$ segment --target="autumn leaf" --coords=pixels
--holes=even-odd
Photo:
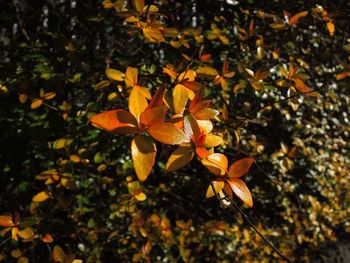
[[[121,71],[109,68],[107,68],[106,71],[107,78],[114,81],[123,81],[124,79],[124,73],[121,72]]]
[[[14,223],[12,219],[12,216],[4,215],[0,215],[0,226],[5,227],[9,227],[14,226]]]
[[[120,109],[116,109],[118,110],[113,110],[105,112],[100,113],[93,116],[89,119],[90,123],[94,126],[105,130],[109,132],[112,132],[120,134],[131,134],[137,132],[138,128],[138,123],[134,116],[127,111]]]
[[[179,146],[171,155],[168,160],[166,164],[166,170],[169,172],[171,172],[181,168],[187,165],[192,159],[194,155],[194,151],[193,151],[192,147],[188,146]]]
[[[247,173],[254,161],[254,158],[250,157],[246,157],[235,162],[229,167],[228,173],[229,177],[233,178],[237,178],[241,177]]]
[[[241,179],[231,179],[226,181],[230,189],[224,188],[225,193],[232,197],[233,196],[232,192],[244,202],[248,207],[252,207],[253,206],[253,202],[251,194],[248,188],[244,182]]]
[[[220,153],[214,153],[212,154],[211,154],[204,159],[201,160],[202,164],[212,173],[216,175],[221,175],[219,176],[225,175],[227,169],[228,163],[228,161],[226,156]]]
[[[50,196],[48,192],[44,191],[40,192],[33,197],[32,200],[34,202],[43,202],[49,198]]]
[[[131,151],[133,163],[138,179],[142,182],[146,180],[150,173],[155,161],[156,153],[156,147],[155,145],[147,136],[143,135],[137,135],[133,140],[131,146]]]
[[[66,255],[60,246],[56,245],[55,245],[53,249],[53,255],[52,253],[53,259],[56,262],[65,262],[67,256]]]
[[[151,95],[147,88],[146,88],[139,86],[134,86],[130,94],[129,99],[129,110],[134,116],[138,122],[140,121],[140,117],[143,112],[147,109],[148,105],[147,99],[151,99]]]
[[[164,123],[160,123],[153,125],[147,129],[147,132],[156,140],[160,142],[165,144],[176,145],[190,142],[190,140],[183,131],[179,130],[181,129],[176,128],[174,124],[166,122],[162,122]]]
[[[220,192],[221,192],[224,187],[224,181],[212,181],[207,190],[206,194],[206,198],[209,198],[214,196]]]
[[[28,240],[33,239],[34,235],[35,235],[31,228],[28,227],[23,230],[19,231],[18,230],[18,235],[25,240]]]

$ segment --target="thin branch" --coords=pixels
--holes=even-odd
[[[236,209],[240,214],[241,214],[244,219],[250,226],[262,239],[266,244],[278,254],[281,259],[289,263],[292,263],[292,261],[281,252],[268,240],[264,236],[257,228],[249,217],[249,216],[245,214],[235,202],[231,199],[229,201],[231,202],[230,206],[227,207],[232,210],[233,209],[232,204]],[[218,200],[222,200],[216,191],[212,183],[209,178],[209,181],[215,195],[218,199]]]
[[[0,245],[0,247],[10,240],[11,238],[11,236],[1,242]]]
[[[20,11],[18,7],[17,2],[14,0],[12,0],[12,3],[15,9],[16,16],[19,27],[22,33],[26,39],[26,40],[30,42],[31,40],[31,39],[24,26],[24,23],[20,15]]]
[[[267,104],[250,114],[242,120],[235,126],[232,128],[236,129],[238,128],[245,122],[249,119],[253,117],[258,113],[263,110],[276,104],[278,104],[287,101],[292,98],[302,96],[300,95],[305,95],[309,93],[317,92],[318,91],[314,89],[303,93],[299,93],[295,94],[283,99],[273,102]]]

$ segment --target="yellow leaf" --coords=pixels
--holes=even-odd
[[[83,263],[83,260],[79,259],[75,259],[71,262],[74,263]]]
[[[48,199],[49,197],[49,193],[45,191],[41,191],[43,192],[40,192],[33,197],[32,200],[34,202],[42,202]]]
[[[146,98],[150,99],[151,98],[151,94],[149,93],[148,89],[145,88],[140,86],[134,86],[130,94],[129,99],[129,110],[134,116],[137,120],[139,123],[141,114],[147,109],[148,105]]]
[[[147,132],[156,140],[162,143],[166,144],[175,145],[190,142],[190,138],[188,138],[184,132],[177,128],[176,128],[174,124],[170,123],[167,123],[163,122],[165,123],[160,123],[153,125],[147,129]]]
[[[131,151],[133,163],[134,168],[138,178],[141,182],[145,181],[149,175],[154,164],[156,155],[156,146],[147,136],[143,135],[137,135],[133,140],[131,146]]]
[[[177,84],[174,89],[173,92],[173,105],[175,113],[180,114],[182,114],[185,108],[190,95],[190,91],[185,86],[181,84]]]
[[[66,139],[60,138],[62,139],[59,139],[53,142],[52,147],[54,149],[61,149],[65,147],[68,144],[68,140]]]
[[[209,108],[205,108],[199,111],[195,114],[196,119],[203,120],[208,120],[213,118],[219,115],[219,111],[215,109]]]
[[[141,202],[147,199],[146,193],[145,195],[143,192],[141,192],[139,193],[138,194],[134,196],[136,200]]]
[[[142,14],[145,2],[144,0],[133,0],[132,2],[135,9],[139,14]]]
[[[166,166],[166,170],[169,172],[171,172],[181,168],[187,165],[192,159],[194,155],[194,151],[193,151],[192,147],[188,146],[180,146],[172,153],[167,162]]]
[[[107,68],[105,72],[107,76],[108,79],[115,81],[123,81],[124,79],[124,73],[120,71],[115,69]],[[105,82],[101,82],[95,86],[99,85],[103,85],[103,86],[107,84],[108,85],[106,81]],[[99,87],[98,89],[100,89]]]
[[[151,42],[152,42],[156,43],[165,41],[165,40],[160,30],[156,28],[150,27],[147,27],[143,28],[143,33],[146,38]]]
[[[132,87],[137,84],[138,78],[138,69],[136,68],[131,67],[127,67],[125,81],[126,86],[128,87]]]
[[[11,252],[11,256],[15,258],[19,258],[22,254],[21,250],[17,249],[16,250],[12,250]]]
[[[222,144],[223,143],[223,139],[220,136],[212,134],[213,133],[209,133],[208,135],[207,133],[203,146],[209,148],[218,146]]]
[[[200,74],[206,75],[213,76],[219,75],[216,69],[212,68],[213,67],[203,66],[205,67],[199,66],[196,70],[197,73]]]
[[[95,91],[96,90],[100,90],[105,88],[109,86],[110,82],[109,80],[105,80],[101,81],[94,86]]]
[[[31,228],[28,227],[26,228],[25,229],[18,232],[18,235],[22,238],[26,240],[29,240],[33,238],[34,237],[34,233]]]
[[[93,116],[89,119],[90,123],[94,126],[105,130],[109,132],[114,132],[120,134],[131,134],[137,132],[138,128],[138,124],[137,121],[133,115],[127,111],[119,109],[115,110],[104,112],[100,113]]]
[[[35,100],[34,98],[31,104],[31,109],[36,109],[38,108],[42,105],[43,101],[42,99],[36,98]]]
[[[56,262],[65,262],[66,258],[66,256],[64,252],[60,246],[56,245],[55,244],[53,251],[53,260]]]
[[[0,226],[5,227],[9,227],[14,226],[14,223],[11,216],[5,215],[0,215]]]
[[[29,259],[26,257],[22,256],[18,259],[17,263],[29,263]]]
[[[50,100],[54,98],[56,95],[56,93],[54,92],[47,92],[49,93],[45,93],[43,97],[41,98],[45,100]]]
[[[118,98],[118,94],[116,92],[113,92],[109,93],[107,98],[108,98],[109,101],[113,101],[117,99]]]
[[[221,192],[224,186],[224,182],[222,181],[212,181],[207,190],[206,194],[206,198],[209,198],[214,196],[220,192]]]

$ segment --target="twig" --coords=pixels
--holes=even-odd
[[[5,243],[11,239],[11,236],[9,237],[0,243],[0,247],[5,244]]]
[[[235,126],[232,128],[236,129],[240,127],[243,123],[254,116],[262,110],[272,106],[276,104],[278,104],[287,101],[292,98],[297,97],[299,96],[308,94],[309,93],[316,92],[318,91],[314,89],[303,93],[299,93],[295,94],[283,99],[273,102],[269,103],[250,114],[241,121]]]
[[[289,263],[292,263],[292,261],[281,252],[268,240],[264,236],[257,228],[249,217],[249,216],[245,214],[235,202],[231,199],[230,198],[231,205],[227,208],[233,209],[232,204],[236,209],[240,214],[241,214],[244,219],[252,228],[262,239],[266,244],[278,254],[281,259]],[[210,184],[216,197],[220,200],[222,200],[216,191],[212,183],[209,178],[209,180]]]
[[[26,39],[27,41],[31,41],[31,40],[28,33],[27,32],[24,26],[23,20],[22,19],[20,15],[20,11],[17,4],[15,0],[12,0],[12,3],[15,9],[17,21],[18,21],[19,28],[20,28],[22,33]]]
[[[43,105],[47,107],[56,111],[61,111],[59,109],[44,102],[43,101]]]

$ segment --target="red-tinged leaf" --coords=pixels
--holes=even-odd
[[[193,140],[196,144],[197,146],[198,140],[199,140],[201,136],[201,132],[198,124],[196,120],[193,115],[189,113],[185,116],[184,117],[184,131],[187,136]]]
[[[221,114],[222,112],[222,117],[224,121],[228,121],[229,117],[228,109],[226,104],[223,104],[222,110]]]
[[[164,88],[158,88],[154,94],[149,104],[148,108],[158,107],[162,105],[163,105],[163,101],[164,95],[166,91],[166,89]]]
[[[340,73],[336,75],[336,80],[340,80],[344,79],[348,77],[350,77],[350,71],[346,71],[341,73]]]
[[[195,114],[196,119],[201,120],[209,120],[215,117],[219,114],[219,111],[215,109],[210,108],[206,108],[199,111]]]
[[[160,123],[153,125],[147,129],[147,132],[156,140],[160,142],[165,144],[176,145],[190,142],[190,138],[181,130],[175,127],[175,125],[171,123],[169,123],[163,122],[165,123]]]
[[[65,262],[66,258],[66,255],[60,246],[56,245],[54,247],[52,257],[53,255],[53,260],[56,262]]]
[[[167,109],[165,105],[161,105],[163,106],[159,106],[146,109],[141,115],[140,120],[141,123],[147,127],[163,121],[166,113],[167,111]]]
[[[12,219],[12,216],[4,215],[0,215],[0,226],[5,227],[9,227],[14,226],[14,223]]]
[[[203,54],[202,56],[201,54],[200,60],[203,62],[207,62],[211,60],[211,54]]]
[[[179,146],[171,155],[168,160],[166,166],[166,170],[169,172],[171,172],[181,168],[185,166],[193,159],[194,153],[192,147],[188,146]]]
[[[195,81],[182,81],[181,84],[185,86],[187,88],[193,91],[197,91],[203,88],[204,88],[203,84],[200,83]]]
[[[169,121],[170,123],[174,124],[175,127],[181,130],[183,130],[183,116],[180,114],[175,114],[172,116],[171,117]]]
[[[304,93],[309,96],[313,96],[315,97],[319,95],[316,91],[312,91],[312,89],[305,84],[301,79],[297,78],[293,81],[295,82],[295,87],[299,92]]]
[[[194,115],[195,115],[200,111],[210,106],[211,105],[211,101],[209,100],[204,100],[192,105],[192,102],[189,108],[189,111]]]
[[[228,72],[228,61],[226,57],[223,64],[222,73],[225,74]]]
[[[303,17],[307,16],[308,12],[309,11],[303,11],[301,12],[300,12],[292,16],[289,20],[289,25],[291,25],[291,26],[298,23],[299,19]]]
[[[125,83],[127,87],[132,87],[137,84],[138,78],[138,69],[136,68],[128,67],[126,71],[125,78]]]
[[[139,123],[141,114],[147,109],[148,105],[147,99],[146,98],[150,99],[151,98],[151,94],[149,93],[148,89],[140,86],[135,85],[137,86],[134,86],[130,94],[129,99],[129,110],[134,116],[137,120]]]
[[[221,192],[224,186],[224,181],[211,181],[211,183],[208,187],[206,194],[206,198],[210,198],[216,195],[220,192]]]
[[[51,234],[47,233],[42,237],[42,241],[46,243],[52,243],[53,242],[53,238]]]
[[[250,191],[246,185],[242,180],[238,179],[231,179],[227,181],[226,181],[229,185],[233,193],[243,201],[248,207],[252,207],[253,205],[252,195],[251,195]]]
[[[131,151],[133,163],[134,168],[138,178],[142,183],[146,180],[150,173],[154,164],[156,155],[156,147],[154,143],[147,136],[143,135],[137,135],[133,140],[131,146]]]
[[[206,148],[202,147],[196,147],[195,152],[196,150],[196,153],[200,159],[203,159],[208,157],[211,153],[212,152],[209,152]]]
[[[281,23],[273,23],[269,25],[270,27],[277,30],[283,29],[287,26],[285,24]]]
[[[225,175],[225,174],[227,171],[228,161],[226,156],[220,153],[213,153],[206,157],[206,159],[203,159],[201,160],[203,165],[212,173],[216,175]]]
[[[131,134],[137,132],[138,128],[138,124],[137,121],[133,115],[127,111],[119,109],[115,110],[104,112],[95,115],[89,119],[90,123],[94,126],[105,130],[109,132],[114,132],[120,134]]]
[[[185,86],[181,84],[177,84],[174,89],[173,92],[173,105],[175,113],[182,114],[186,106],[188,100],[190,96],[190,90],[185,87]]]
[[[237,178],[241,177],[246,174],[249,170],[254,161],[254,158],[252,157],[248,157],[238,160],[232,164],[229,168],[228,173],[229,177],[233,178]]]

